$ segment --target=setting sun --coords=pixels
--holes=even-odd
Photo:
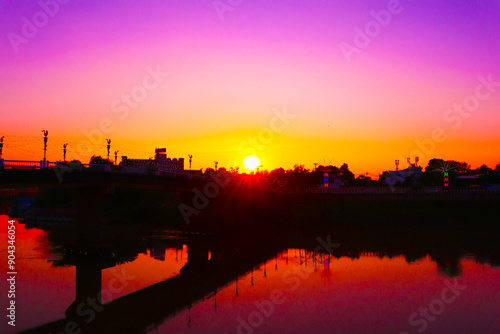
[[[246,169],[250,170],[254,170],[261,165],[260,159],[257,157],[253,155],[246,157],[243,162]]]

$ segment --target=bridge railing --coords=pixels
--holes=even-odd
[[[127,173],[121,168],[125,166],[116,166],[108,164],[85,164],[59,161],[55,162],[51,161],[42,161],[44,160],[36,161],[12,160],[6,160],[0,159],[0,169],[45,169],[70,168],[78,170],[91,170],[107,172],[113,171],[120,173]],[[175,178],[190,179],[198,178],[205,179],[204,175],[197,175],[180,171],[151,171],[156,175],[167,175]],[[145,169],[142,174],[148,174],[152,172]]]
[[[43,168],[44,164],[43,160],[41,161],[34,161],[12,160],[2,160],[4,159],[0,160],[0,168],[9,169],[38,169]]]

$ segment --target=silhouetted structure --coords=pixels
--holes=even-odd
[[[0,160],[2,159],[2,155],[3,145],[4,136],[3,135],[0,139]]]
[[[107,158],[109,161],[110,149],[111,139],[106,139],[107,145]]]
[[[47,148],[48,134],[48,130],[42,130],[42,131],[44,135],[44,157],[43,161],[44,163],[44,167],[47,167],[45,166],[46,160],[46,152]]]
[[[394,185],[398,183],[410,183],[413,185],[417,184],[419,180],[423,173],[423,169],[418,164],[419,159],[417,156],[415,159],[415,163],[411,163],[410,158],[406,159],[409,165],[407,169],[399,170],[399,160],[395,160],[396,170],[394,171],[390,171],[384,172],[384,180],[385,184],[390,186]]]
[[[123,166],[142,169],[145,171],[148,170],[152,170],[160,172],[180,172],[184,171],[184,158],[172,158],[167,158],[166,152],[166,148],[155,148],[155,159],[130,159],[126,156],[122,156],[122,160],[121,165]]]

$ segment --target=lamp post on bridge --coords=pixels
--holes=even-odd
[[[48,130],[42,130],[42,132],[44,135],[44,152],[43,167],[46,167],[46,152],[47,148],[48,134]]]
[[[66,162],[66,155],[68,143],[65,143],[63,146],[63,161]]]
[[[2,159],[2,155],[3,145],[4,136],[3,136],[1,137],[0,138],[0,160]]]
[[[193,155],[190,154],[188,155],[189,159],[189,163],[190,169],[189,167],[190,171],[192,169],[191,166],[192,159]]]
[[[114,152],[115,158],[115,166],[117,163],[117,156],[119,151],[118,150]]]
[[[110,149],[111,139],[106,139],[107,145],[107,158],[109,161]]]

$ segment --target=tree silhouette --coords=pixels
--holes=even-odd
[[[89,162],[89,164],[113,164],[110,160],[102,158],[101,156],[94,156],[96,155],[92,156]]]
[[[475,170],[476,175],[477,174],[482,174],[486,175],[493,171],[492,169],[487,166],[487,165],[484,164]]]
[[[434,159],[430,160],[428,165],[426,168],[426,172],[429,168],[429,171],[436,171],[444,173],[444,172],[448,172],[452,170],[456,170],[459,166],[459,165],[460,164],[455,161],[451,160],[450,161],[446,161],[442,159]]]

